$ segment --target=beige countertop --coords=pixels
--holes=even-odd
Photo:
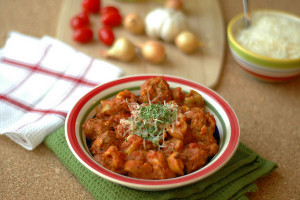
[[[300,193],[300,106],[300,78],[284,83],[272,84],[258,81],[250,77],[237,66],[226,44],[226,50],[223,69],[218,85],[213,89],[225,98],[235,111],[239,119],[241,130],[241,141],[266,159],[276,162],[279,167],[271,174],[256,181],[259,189],[256,193],[248,195],[250,199],[299,199]],[[0,199],[92,199],[91,195],[63,165],[57,157],[43,144],[32,151],[28,151],[13,142],[5,136],[0,136]],[[60,12],[64,0],[56,0],[46,1],[40,0],[0,0],[0,46],[4,46],[8,32],[12,30],[38,37],[45,35],[55,37]],[[281,10],[300,15],[300,0],[263,0],[251,0],[250,9],[264,8]],[[220,0],[226,27],[232,17],[242,12],[242,0]]]

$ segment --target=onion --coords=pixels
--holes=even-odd
[[[155,64],[159,64],[159,63],[163,62],[166,56],[165,49],[163,45],[159,42],[154,40],[151,40],[147,41],[141,45],[139,45],[141,49],[142,56],[148,61]]]
[[[124,25],[125,29],[126,29],[130,32],[134,34],[140,34],[144,33],[145,27],[144,21],[139,15],[134,13],[131,13],[127,15],[124,20]]]
[[[167,0],[165,4],[165,7],[174,9],[175,10],[181,10],[183,8],[183,4],[182,0]]]
[[[112,47],[106,52],[100,52],[101,55],[105,57],[109,57],[117,59],[125,62],[130,61],[135,57],[135,47],[128,39],[124,38],[119,38],[114,42]]]
[[[187,31],[183,31],[176,36],[175,41],[176,46],[183,52],[188,54],[191,53],[195,52],[202,44],[195,35],[191,32]]]

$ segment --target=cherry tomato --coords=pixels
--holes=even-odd
[[[103,15],[104,15],[108,13],[109,12],[115,12],[119,13],[119,12],[118,8],[111,6],[108,6],[101,8],[100,12],[102,16]]]
[[[78,42],[81,43],[85,43],[90,42],[93,38],[93,32],[90,27],[81,27],[83,28],[76,29],[73,34],[73,40]]]
[[[117,12],[107,12],[107,13],[101,16],[101,20],[102,24],[108,26],[112,27],[115,26],[119,26],[122,22],[122,16]]]
[[[86,12],[82,12],[72,18],[71,21],[71,27],[74,29],[82,28],[83,27],[89,25],[90,22],[88,13]]]
[[[101,1],[99,0],[83,0],[82,5],[82,6],[84,9],[85,10],[92,13],[96,13],[95,14],[99,12],[101,4]]]
[[[83,11],[78,14],[77,15],[78,17],[89,22],[89,12],[87,11]]]
[[[99,29],[98,32],[98,36],[101,41],[108,46],[111,46],[115,39],[114,33],[113,32],[111,28],[109,27],[103,27]]]

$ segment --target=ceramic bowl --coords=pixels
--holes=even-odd
[[[289,80],[300,75],[300,58],[292,59],[279,59],[263,56],[256,53],[250,51],[244,47],[237,41],[236,36],[238,30],[244,27],[244,15],[240,14],[231,20],[228,25],[227,32],[229,47],[234,58],[241,68],[247,72],[251,75],[261,80],[274,82],[283,81]],[[290,19],[295,21],[300,24],[300,18],[294,15],[278,11],[272,10],[257,10],[250,15],[261,14],[265,14],[277,16]]]
[[[217,171],[228,162],[235,152],[238,146],[240,131],[238,120],[233,110],[223,98],[210,89],[191,81],[177,77],[164,75],[163,77],[171,87],[181,87],[184,91],[188,92],[192,89],[196,91],[202,95],[206,103],[206,110],[213,114],[216,120],[216,129],[215,136],[219,142],[220,150],[209,162],[206,166],[190,174],[175,178],[160,180],[149,180],[133,178],[115,173],[103,167],[94,160],[88,148],[86,138],[82,131],[81,127],[84,122],[95,115],[100,101],[114,96],[120,91],[127,89],[139,95],[140,86],[148,79],[158,75],[138,75],[119,79],[100,85],[96,87],[86,94],[78,101],[70,111],[66,119],[65,134],[69,147],[75,156],[84,166],[97,175],[112,182],[135,189],[152,191],[169,189],[178,187],[193,183],[209,176]]]

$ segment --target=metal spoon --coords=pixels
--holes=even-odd
[[[245,23],[246,28],[249,27],[250,23],[250,14],[248,12],[248,0],[243,0],[244,15]]]

